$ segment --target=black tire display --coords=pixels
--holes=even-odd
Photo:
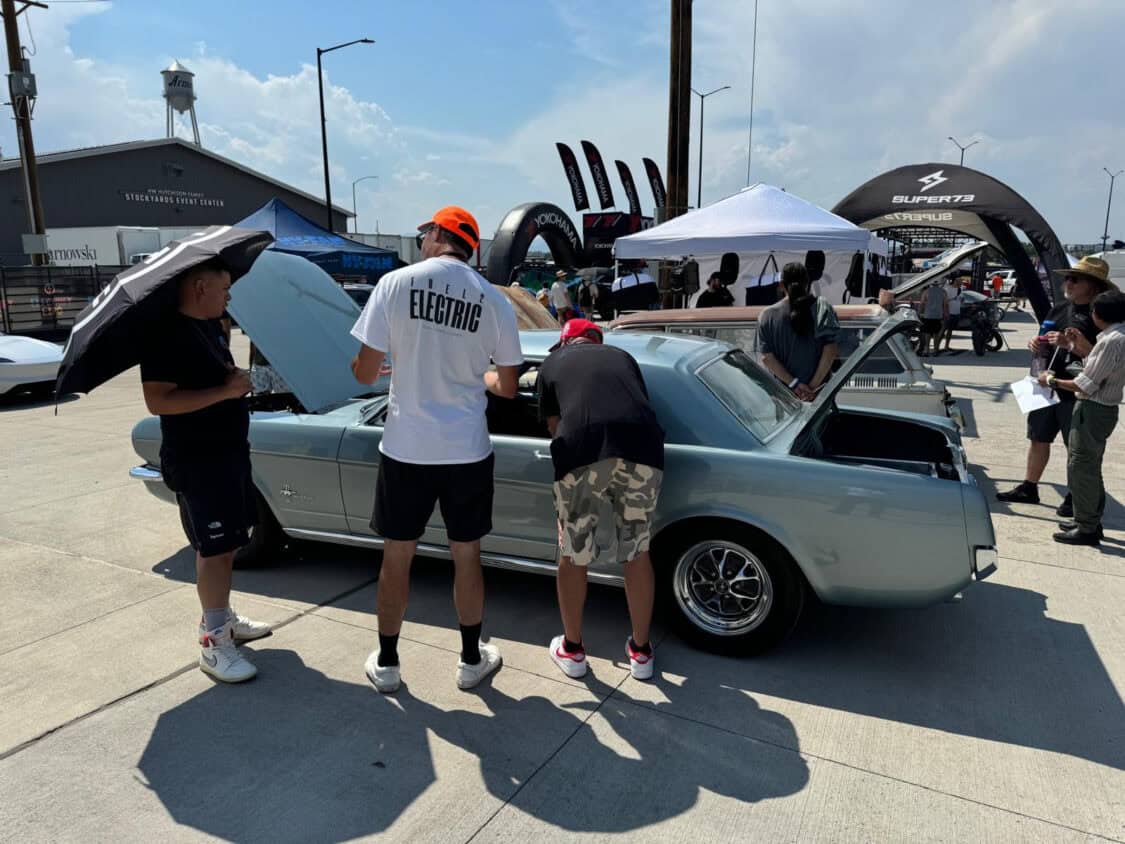
[[[987,350],[993,352],[999,352],[1003,346],[1003,339],[999,331],[993,330],[985,345]]]
[[[678,633],[686,640],[706,650],[733,655],[751,655],[764,652],[782,641],[791,632],[800,617],[805,597],[805,580],[788,554],[770,538],[752,528],[721,520],[703,520],[661,536],[657,558],[660,597]]]

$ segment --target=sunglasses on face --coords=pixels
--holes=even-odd
[[[416,236],[416,243],[418,248],[420,249],[426,236],[435,227],[433,223],[427,224],[421,228],[419,232]]]

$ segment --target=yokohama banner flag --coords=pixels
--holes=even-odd
[[[615,162],[629,205],[629,213],[636,215],[641,213],[640,203],[635,184],[632,176],[627,164],[620,160],[616,160]]]
[[[609,179],[601,155],[597,149],[590,141],[582,140],[581,144],[587,160],[599,199],[602,210],[612,208],[615,204]]]
[[[575,206],[578,211],[589,209],[588,196],[575,154],[568,145],[560,142],[556,144],[564,169],[569,186],[570,185]]]
[[[644,158],[643,161],[648,179],[653,193],[656,208],[664,208],[666,205],[666,192],[659,168],[655,162],[649,158]]]

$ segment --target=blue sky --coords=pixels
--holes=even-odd
[[[350,205],[352,180],[378,174],[358,189],[361,229],[406,232],[437,206],[454,202],[473,209],[487,235],[511,206],[531,200],[553,201],[574,211],[553,143],[597,142],[610,167],[616,157],[630,162],[647,206],[640,157],[666,161],[668,3],[664,0],[593,3],[308,2],[115,0],[109,3],[57,3],[26,13],[38,52],[33,61],[41,90],[34,131],[40,152],[163,135],[159,70],[175,57],[194,71],[204,146],[313,193],[322,194],[314,48],[369,35],[377,44],[351,47],[325,57],[334,200]],[[862,182],[891,167],[924,161],[957,161],[948,135],[981,140],[965,161],[1004,180],[1034,203],[1065,241],[1091,242],[1101,233],[1108,180],[1101,167],[1125,168],[1125,113],[1113,104],[1125,75],[1125,57],[1115,40],[1125,28],[1125,4],[1117,0],[947,0],[941,4],[895,0],[761,0],[754,144],[754,180],[769,181],[828,208]],[[706,204],[745,185],[753,4],[747,0],[699,0],[695,5],[693,81],[698,88],[733,87],[707,101],[703,191]],[[0,147],[10,156],[16,148],[10,120],[0,121]],[[1110,229],[1125,237],[1125,197],[1120,197]],[[691,193],[695,195],[697,125],[692,122]]]

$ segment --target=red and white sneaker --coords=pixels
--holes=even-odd
[[[654,671],[654,650],[648,655],[634,649],[632,645],[632,637],[627,640],[626,648],[630,663],[631,674],[634,679],[645,680],[652,678]]]
[[[564,649],[565,638],[562,634],[553,638],[549,646],[551,660],[558,666],[567,677],[574,679],[582,678],[587,672],[588,668],[585,651],[569,652]]]

